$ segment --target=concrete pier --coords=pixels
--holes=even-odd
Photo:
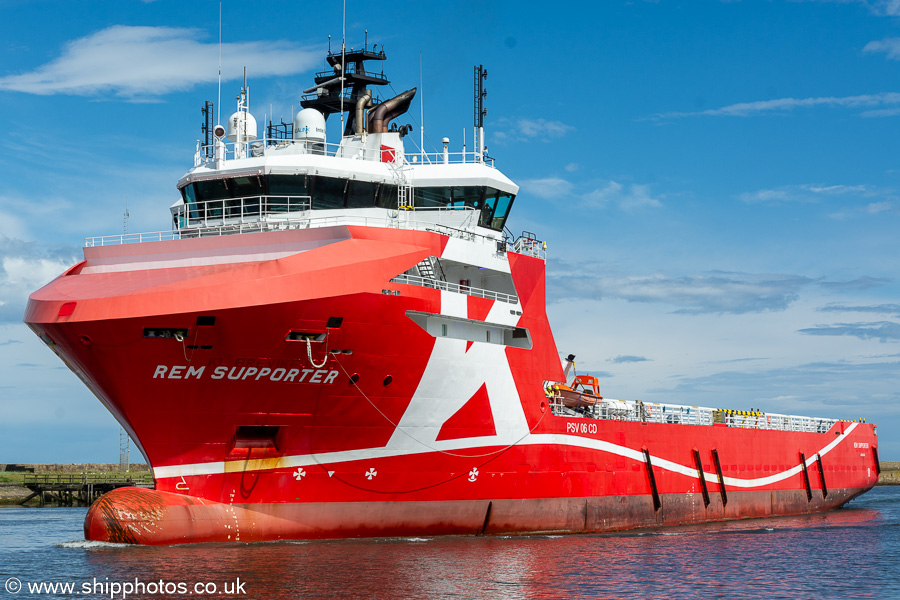
[[[29,504],[64,506],[88,506],[101,495],[116,488],[130,486],[149,488],[154,488],[154,480],[146,465],[133,465],[133,470],[121,472],[118,464],[92,464],[0,464],[0,505],[21,505]]]
[[[881,470],[877,485],[900,485],[900,461],[880,461],[879,465]]]
[[[103,494],[119,487],[135,487],[154,488],[154,481],[152,475],[146,474],[114,473],[93,474],[85,473],[66,473],[62,474],[42,473],[25,473],[22,485],[33,493],[18,504],[23,504],[36,497],[40,499],[40,507],[49,501],[60,506],[89,506]]]

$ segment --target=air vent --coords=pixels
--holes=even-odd
[[[341,317],[329,317],[326,327],[329,328],[340,328],[342,324],[343,318]]]
[[[216,316],[198,316],[196,322],[196,326],[214,326],[216,321]]]

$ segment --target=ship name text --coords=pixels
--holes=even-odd
[[[152,379],[195,380],[207,379],[216,380],[261,381],[318,384],[332,384],[339,374],[338,370],[305,368],[301,366],[279,367],[251,366],[242,361],[243,364],[227,365],[206,365],[197,367],[192,365],[157,365],[153,374]]]

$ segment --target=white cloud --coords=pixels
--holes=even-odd
[[[891,202],[887,201],[884,201],[867,204],[866,211],[871,214],[876,214],[892,210],[893,206]]]
[[[0,236],[5,236],[11,238],[23,238],[27,229],[21,217],[6,211],[0,211]],[[6,205],[6,198],[0,197],[0,198]]]
[[[653,208],[663,206],[660,201],[661,195],[657,197],[651,194],[649,185],[643,184],[623,184],[613,180],[608,181],[586,193],[578,191],[575,184],[566,179],[558,177],[547,177],[543,178],[520,180],[520,186],[523,191],[545,199],[556,200],[570,199],[575,198],[580,206],[590,208],[602,208],[610,206],[614,206],[626,211],[649,207]]]
[[[697,116],[722,116],[745,117],[776,113],[785,113],[798,109],[820,107],[838,108],[897,107],[900,103],[900,93],[884,92],[885,93],[839,97],[784,98],[769,100],[737,103],[718,108],[692,112],[671,112],[655,114],[651,119],[659,120]],[[886,116],[883,112],[875,111],[867,111],[863,116]]]
[[[846,4],[860,4],[868,8],[874,14],[878,16],[896,16],[900,15],[900,0],[805,0],[807,1]]]
[[[891,315],[900,319],[900,304],[857,305],[830,304],[816,309],[821,312],[858,312]]]
[[[818,324],[814,327],[801,329],[798,332],[810,335],[845,336],[853,336],[863,340],[876,339],[883,343],[900,341],[900,324],[889,321],[873,322],[842,323],[830,324]]]
[[[612,203],[624,210],[630,210],[647,207],[657,208],[663,205],[658,198],[650,194],[650,186],[645,184],[631,184],[625,185],[610,179],[608,183],[591,191],[583,196],[583,203],[588,206],[604,206]]]
[[[867,0],[863,0],[864,3],[871,8],[878,14],[889,16],[900,16],[900,0],[874,0],[874,2]]]
[[[714,272],[695,276],[674,276],[663,274],[639,276],[612,276],[595,277],[583,276],[591,269],[579,269],[581,273],[561,275],[555,267],[550,276],[553,285],[547,287],[562,297],[556,299],[584,298],[595,299],[612,298],[642,303],[662,303],[677,307],[675,312],[683,314],[724,313],[738,314],[767,311],[779,311],[787,308],[796,300],[801,289],[812,284],[814,280],[803,276]]]
[[[626,355],[619,355],[612,358],[607,359],[607,361],[617,364],[643,362],[652,360],[642,356]]]
[[[54,249],[32,242],[25,242],[0,235],[0,322],[8,321],[13,322],[21,321],[28,296],[78,261],[75,252],[69,249]]]
[[[199,41],[207,34],[197,29],[166,27],[122,26],[118,25],[67,43],[58,58],[30,72],[0,77],[0,89],[43,95],[64,94],[89,96],[107,94],[130,99],[155,97],[174,91],[189,89],[199,84],[216,81],[218,74],[218,44]],[[310,68],[320,60],[319,54],[286,41],[229,43],[222,45],[222,71],[224,79],[234,79],[242,76],[242,68],[246,65],[251,78],[293,74]]]
[[[520,180],[520,188],[543,199],[563,199],[562,196],[567,196],[571,194],[573,189],[573,184],[565,179],[553,177]]]
[[[500,142],[530,141],[539,140],[547,141],[563,137],[566,133],[576,128],[559,121],[552,121],[541,118],[534,119],[525,117],[516,119],[502,118],[498,120],[497,130],[492,134],[495,139]]]
[[[869,42],[863,49],[863,53],[885,53],[888,59],[893,60],[900,60],[900,38],[884,38],[886,39]]]
[[[760,204],[811,203],[818,202],[824,197],[851,196],[869,197],[883,192],[868,187],[864,185],[836,185],[800,184],[744,193],[739,196],[742,201],[749,204]]]

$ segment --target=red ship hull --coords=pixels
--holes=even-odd
[[[459,251],[458,241],[435,232],[348,226],[86,248],[84,261],[31,296],[25,320],[84,381],[130,433],[153,468],[157,490],[120,489],[103,497],[90,509],[84,526],[87,539],[150,544],[370,536],[599,531],[819,511],[839,506],[873,486],[877,479],[877,438],[872,424],[840,422],[821,433],[578,418],[553,414],[543,384],[564,378],[546,314],[544,260],[511,252],[505,255],[518,298],[514,302],[391,281],[426,258]],[[527,345],[437,336],[420,322],[432,316],[482,332],[495,327],[527,332]]]

